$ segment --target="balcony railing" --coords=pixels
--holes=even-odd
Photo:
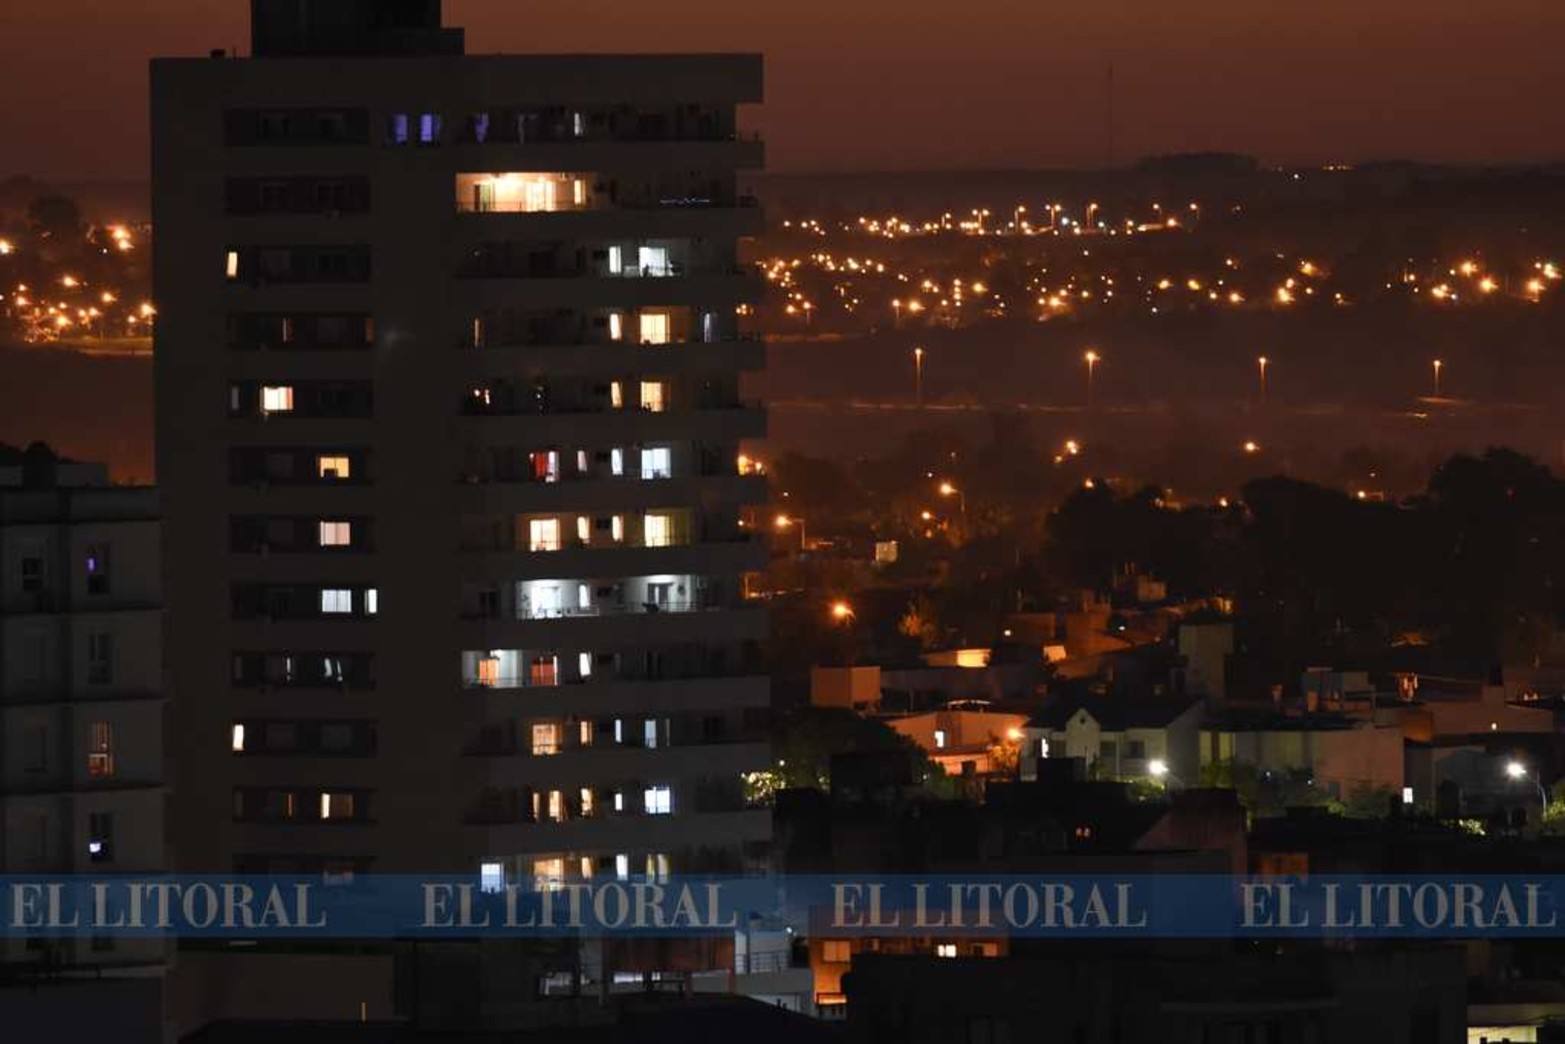
[[[662,195],[603,202],[596,201],[581,206],[569,205],[546,210],[531,206],[524,201],[489,201],[479,202],[469,198],[456,200],[454,206],[459,214],[531,214],[580,213],[592,211],[624,211],[712,209],[752,209],[760,206],[758,198],[752,195],[734,195],[693,193],[688,195]]]
[[[682,336],[663,343],[641,342],[630,338],[614,340],[605,335],[589,337],[583,328],[558,334],[545,330],[514,334],[503,333],[487,334],[479,341],[469,335],[457,338],[454,344],[460,350],[482,350],[496,348],[557,347],[601,346],[607,348],[676,349],[683,346],[703,344],[755,343],[763,341],[763,335],[754,332],[720,334],[708,337]]]
[[[761,409],[760,400],[739,398],[725,398],[700,399],[682,408],[676,405],[662,409],[655,409],[634,405],[616,407],[608,403],[568,403],[550,402],[545,408],[528,408],[524,406],[495,403],[485,404],[469,395],[462,398],[460,412],[466,416],[536,416],[604,414],[654,415],[663,414],[686,414],[696,412],[726,412]]]
[[[515,619],[520,620],[547,620],[635,615],[676,614],[732,610],[744,607],[744,603],[735,600],[711,598],[682,600],[662,602],[618,603],[580,607],[537,608],[518,611]]]

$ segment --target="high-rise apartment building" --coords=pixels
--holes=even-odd
[[[740,523],[741,509],[763,497],[762,479],[739,468],[741,440],[764,435],[764,411],[739,397],[739,374],[762,366],[762,348],[743,328],[761,283],[737,253],[762,220],[737,178],[761,163],[761,146],[737,133],[736,107],[762,97],[758,56],[463,56],[461,31],[441,29],[439,0],[395,4],[255,0],[253,55],[153,63],[158,474],[164,506],[178,869],[185,871],[470,872],[491,883],[736,869],[769,838],[769,813],[747,807],[742,774],[765,766],[768,683],[758,663],[765,613],[744,597],[743,579],[766,555]]]
[[[158,502],[154,489],[110,486],[105,467],[62,460],[38,443],[23,452],[0,445],[0,819],[0,873],[38,877],[74,874],[155,874],[165,868],[163,722]],[[162,940],[80,936],[32,937],[14,934],[0,943],[0,962],[61,968],[88,966],[146,970],[162,962]]]

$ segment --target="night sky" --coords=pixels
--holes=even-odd
[[[749,124],[768,136],[773,170],[988,168],[1101,165],[1109,154],[1104,84],[1111,60],[1115,71],[1115,157],[1120,161],[1149,153],[1214,149],[1248,152],[1277,163],[1400,158],[1466,161],[1536,161],[1565,155],[1565,105],[1558,104],[1558,52],[1565,35],[1565,4],[1548,0],[1476,5],[1468,0],[1330,0],[1282,5],[1269,0],[1080,0],[1067,4],[1020,0],[933,3],[926,0],[701,0],[526,2],[522,0],[446,0],[447,24],[466,26],[471,52],[759,50],[768,56],[768,103]],[[249,47],[246,0],[0,0],[0,174],[29,173],[68,180],[140,179],[147,175],[145,60],[154,55],[202,55],[213,47]]]

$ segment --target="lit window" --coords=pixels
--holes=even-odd
[[[947,735],[945,730],[934,730],[933,738],[936,749],[945,749],[947,742]]]
[[[109,722],[91,722],[89,731],[88,775],[92,778],[109,778],[115,774],[113,727]]]
[[[499,862],[483,862],[480,866],[480,891],[486,893],[497,893],[504,890],[505,882],[504,864]]]
[[[87,594],[105,594],[109,592],[109,566],[110,546],[106,544],[91,544],[86,551]]]
[[[643,520],[643,542],[646,547],[666,547],[672,545],[672,516],[665,514],[647,514]]]
[[[623,248],[617,244],[608,248],[608,269],[611,274],[618,275],[623,273]],[[616,335],[615,340],[620,339]]]
[[[261,392],[261,407],[263,413],[283,413],[292,411],[294,407],[294,395],[292,386],[263,386]]]
[[[329,456],[323,455],[317,457],[317,472],[320,479],[341,481],[351,478],[351,465],[350,458],[346,456]]]
[[[620,515],[616,515],[612,517],[611,526],[611,532],[613,541],[617,543],[624,541],[624,517]]]
[[[594,737],[594,726],[593,721],[584,719],[578,722],[578,745],[582,747],[588,747],[592,746]]]
[[[344,614],[352,612],[352,592],[348,589],[327,588],[322,590],[320,596],[320,611],[324,614]]]
[[[640,409],[650,412],[663,412],[666,408],[666,383],[659,381],[643,381],[640,385]]]
[[[581,787],[579,793],[579,804],[582,817],[592,817],[594,810],[594,791],[589,787]]]
[[[849,963],[851,959],[851,943],[847,940],[823,940],[821,954],[823,962],[830,963]]]
[[[629,859],[628,854],[621,853],[615,855],[615,871],[616,877],[620,880],[626,880],[629,876]]]
[[[610,453],[611,463],[611,474],[616,477],[624,475],[624,451],[619,448],[613,448]]]
[[[644,722],[643,729],[643,742],[645,747],[649,749],[656,749],[659,745],[659,735],[658,724],[655,719],[650,719]]]
[[[346,521],[321,521],[318,525],[318,531],[319,547],[349,547],[352,543],[351,523]]]
[[[666,785],[647,787],[644,792],[644,810],[647,814],[656,815],[663,815],[670,814],[672,810],[672,801],[671,788]]]
[[[558,890],[563,883],[564,877],[564,859],[560,857],[534,859],[533,864],[534,887],[541,891],[551,891]]]
[[[531,726],[531,754],[536,755],[553,755],[559,753],[559,728],[555,723],[535,724]]]
[[[646,859],[646,874],[655,881],[666,882],[670,875],[670,859],[666,853],[649,853]]]
[[[936,945],[936,956],[940,958],[955,958],[957,955],[957,945],[953,943],[942,943]]]
[[[557,551],[561,549],[560,525],[558,519],[534,519],[529,521],[529,552],[549,551]]]
[[[344,820],[353,818],[355,805],[354,795],[350,793],[321,792],[319,802],[319,819],[324,820]]]
[[[1402,790],[1402,803],[1405,805],[1411,805],[1415,803],[1415,799],[1414,788],[1410,786],[1405,786]]]
[[[609,332],[611,341],[618,342],[623,340],[624,336],[624,318],[622,313],[615,312],[610,314],[609,319]]]
[[[666,247],[653,247],[643,246],[638,249],[638,263],[642,276],[661,277],[672,274],[671,270],[669,252]]]
[[[623,812],[625,807],[624,796],[624,792],[616,790],[613,796],[613,807],[615,812]]]
[[[88,817],[88,844],[89,862],[104,862],[111,861],[113,856],[113,812],[91,812]]]
[[[440,141],[442,120],[440,115],[436,113],[420,113],[418,120],[419,143],[430,144]]]
[[[587,652],[580,652],[578,658],[578,672],[580,677],[584,679],[590,677],[592,673],[592,655]]]
[[[661,345],[670,343],[670,318],[668,313],[660,312],[641,313],[638,320],[638,334],[640,343],[650,345]]]
[[[566,817],[565,799],[563,791],[551,789],[548,793],[547,808],[547,819],[552,822],[563,822]]]
[[[242,753],[245,749],[245,726],[242,724],[233,724],[231,732],[231,750],[236,753]]]
[[[229,250],[226,255],[225,270],[226,278],[231,281],[239,279],[240,270],[240,256],[238,251],[234,250]]]
[[[588,856],[581,856],[579,859],[579,873],[582,878],[590,880],[594,874],[594,861],[592,857]]]
[[[671,477],[671,451],[668,447],[642,449],[640,457],[642,480],[665,479]]]
[[[591,520],[586,516],[578,516],[576,522],[576,535],[579,542],[584,545],[590,542],[591,530]]]
[[[365,611],[367,615],[376,615],[378,612],[378,588],[368,588],[365,592]]]

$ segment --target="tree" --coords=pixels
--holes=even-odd
[[[61,243],[73,244],[81,237],[82,217],[77,203],[71,198],[56,194],[37,197],[28,204],[27,216],[37,236]]]
[[[920,595],[909,604],[898,622],[898,632],[906,637],[918,641],[922,649],[928,650],[938,646],[940,639],[940,625],[933,602],[925,595]]]

